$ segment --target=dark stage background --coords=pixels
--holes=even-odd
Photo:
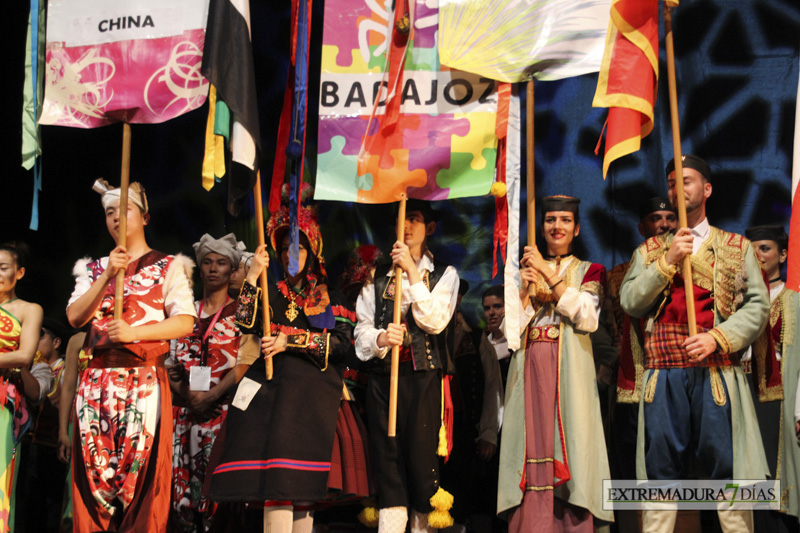
[[[737,232],[752,224],[790,220],[791,159],[800,39],[800,4],[795,0],[683,0],[674,17],[683,151],[706,157],[716,177],[708,214],[712,224]],[[64,309],[73,285],[71,270],[76,258],[105,256],[114,245],[105,228],[99,197],[90,187],[98,176],[118,184],[120,168],[121,125],[85,130],[49,126],[42,128],[43,168],[39,231],[28,230],[33,192],[33,174],[20,167],[20,134],[27,3],[16,0],[5,6],[3,44],[7,52],[7,72],[3,89],[2,123],[7,126],[2,154],[3,165],[0,240],[22,239],[32,247],[35,257],[17,291],[20,297],[42,304],[47,315],[65,321]],[[659,95],[654,133],[643,141],[642,150],[613,164],[606,182],[601,175],[602,158],[593,154],[607,111],[591,107],[597,74],[562,81],[536,83],[536,196],[560,193],[582,197],[582,229],[577,254],[609,267],[628,259],[638,240],[635,211],[640,199],[665,192],[663,170],[672,153],[667,104],[665,56],[662,45]],[[208,192],[202,189],[200,175],[207,108],[203,108],[161,125],[133,125],[131,176],[145,185],[150,196],[152,220],[147,236],[150,246],[164,251],[191,254],[191,246],[205,231],[217,236],[232,231],[254,248],[251,201],[236,219],[225,213],[227,183],[223,181]],[[491,280],[491,239],[494,220],[494,199],[486,197],[440,203],[445,215],[432,247],[437,257],[457,265],[473,287],[466,301],[467,315],[477,322],[480,291],[490,284],[502,283],[502,272]],[[283,90],[288,69],[289,1],[252,0],[252,23],[265,175],[270,173]],[[319,207],[327,261],[333,277],[341,271],[351,248],[359,243],[375,243],[387,250],[394,236],[390,208],[322,201]],[[309,123],[309,164],[313,183],[322,1],[314,5]]]

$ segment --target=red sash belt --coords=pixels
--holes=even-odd
[[[167,354],[161,354],[146,360],[141,359],[140,357],[132,352],[122,349],[115,349],[111,349],[95,350],[92,358],[89,363],[89,368],[123,368],[146,367],[154,366],[157,367],[164,367]]]
[[[645,346],[646,359],[644,367],[653,369],[674,368],[726,366],[735,366],[739,365],[738,354],[722,354],[714,352],[698,363],[692,362],[682,344],[688,337],[688,324],[655,323],[652,333],[646,335]],[[710,329],[698,325],[698,332],[706,332]]]

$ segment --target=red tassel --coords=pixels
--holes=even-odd
[[[444,413],[444,420],[447,436],[447,446],[448,454],[445,459],[445,463],[448,460],[453,448],[453,424],[454,410],[450,387],[452,376],[448,375],[443,380],[445,406]]]

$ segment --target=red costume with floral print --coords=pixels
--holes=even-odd
[[[228,402],[220,405],[220,415],[207,420],[199,420],[185,407],[173,407],[174,424],[173,447],[173,507],[177,514],[178,527],[186,531],[195,531],[196,525],[194,521],[195,512],[203,516],[204,529],[208,530],[218,505],[201,496],[202,489],[213,444],[221,428],[228,411]],[[210,386],[215,388],[236,363],[241,333],[235,322],[237,303],[232,299],[222,310],[215,322],[212,316],[202,317],[200,300],[195,304],[200,318],[191,336],[177,340],[176,355],[179,363],[188,371],[191,367],[203,365],[210,368]],[[203,338],[208,332],[205,360],[202,352]]]
[[[171,399],[163,360],[169,349],[168,341],[135,342],[124,344],[112,343],[107,334],[107,325],[113,319],[114,283],[109,283],[87,336],[85,349],[94,355],[88,367],[82,374],[76,400],[77,428],[74,447],[79,455],[74,463],[73,493],[74,503],[74,531],[81,532],[108,530],[139,532],[159,531],[165,529],[168,516],[171,472]],[[156,323],[176,315],[195,315],[186,262],[156,251],[150,251],[128,265],[124,280],[124,305],[122,318],[132,327]],[[70,301],[70,305],[83,295],[105,270],[108,258],[76,266],[76,286]]]

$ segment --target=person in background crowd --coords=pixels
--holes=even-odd
[[[497,468],[490,468],[495,461],[498,437],[502,420],[502,407],[504,394],[499,365],[494,348],[485,335],[473,330],[467,323],[461,311],[461,299],[469,290],[468,281],[461,279],[456,314],[445,331],[453,363],[453,371],[450,385],[453,407],[453,446],[448,461],[441,467],[443,485],[451,489],[454,499],[452,514],[456,524],[447,531],[463,532],[468,529],[477,533],[491,533],[494,515],[497,484]]]
[[[783,426],[790,427],[794,421],[794,401],[797,391],[797,378],[800,373],[800,338],[795,338],[800,332],[795,316],[800,309],[798,293],[787,289],[781,277],[781,268],[788,256],[788,237],[782,225],[764,225],[748,228],[744,234],[750,241],[767,279],[770,298],[769,325],[750,351],[742,357],[742,367],[747,375],[771,478],[781,480],[780,511],[757,511],[753,513],[755,532],[796,532],[800,530],[800,498],[798,491],[800,480],[800,449],[791,431],[783,430]]]
[[[485,335],[495,351],[501,372],[501,383],[505,385],[508,373],[511,353],[508,347],[508,343],[505,333],[505,319],[504,290],[503,286],[492,286],[485,290],[482,296],[482,305],[483,311],[487,324]]]
[[[15,490],[18,477],[18,465],[17,448],[21,439],[31,422],[31,417],[23,391],[20,369],[30,367],[40,339],[43,314],[40,305],[17,298],[16,285],[24,277],[29,253],[27,246],[21,243],[5,243],[0,246],[0,528],[1,532],[14,531],[15,503]]]
[[[88,367],[89,357],[82,349],[86,338],[86,332],[81,331],[71,336],[66,348],[59,394],[58,409],[59,420],[58,453],[59,460],[67,465],[67,473],[64,485],[64,492],[61,516],[61,531],[67,532],[73,530],[72,481],[72,448],[74,440],[74,405],[77,387],[80,379],[79,374]]]
[[[443,376],[450,370],[443,332],[455,312],[460,278],[455,268],[435,261],[428,247],[428,238],[435,232],[437,215],[427,201],[407,200],[404,237],[393,244],[390,263],[379,264],[372,278],[365,283],[357,301],[358,322],[355,331],[356,355],[367,363],[369,375],[366,402],[370,440],[370,453],[374,463],[378,485],[378,533],[403,533],[410,519],[410,530],[415,533],[453,525],[448,513],[440,523],[434,513],[449,510],[439,479],[438,435],[442,426]],[[396,437],[388,437],[388,429],[391,349],[400,346]],[[395,272],[397,266],[402,267],[401,326],[393,323],[393,300],[397,298]],[[439,443],[446,449],[447,443]]]
[[[236,301],[228,295],[231,274],[239,268],[243,249],[232,233],[216,240],[206,233],[193,246],[202,282],[203,298],[195,303],[198,320],[191,335],[178,339],[175,343],[175,357],[177,364],[168,371],[175,405],[173,409],[174,428],[173,436],[172,531],[218,531],[230,518],[228,508],[209,501],[202,493],[212,448],[228,411],[228,393],[237,383],[237,373],[232,371],[236,364],[241,333],[235,323]]]
[[[544,257],[535,246],[526,246],[519,273],[524,284],[520,294],[527,318],[526,343],[512,358],[507,384],[500,462],[498,513],[509,513],[509,532],[548,532],[556,530],[594,531],[596,520],[613,521],[613,513],[603,509],[602,480],[610,477],[603,433],[590,334],[597,329],[605,281],[605,269],[600,265],[582,261],[571,255],[572,242],[580,233],[579,199],[565,196],[550,196],[541,201],[542,222],[541,229],[547,248]]]
[[[659,480],[685,479],[690,460],[695,459],[711,480],[762,479],[769,473],[761,441],[750,437],[758,434],[758,427],[746,379],[739,364],[739,353],[755,341],[767,322],[769,301],[759,265],[749,240],[710,226],[706,214],[706,203],[712,192],[710,166],[699,157],[686,154],[683,158],[683,176],[676,176],[674,160],[666,168],[668,192],[673,207],[678,204],[676,185],[678,179],[683,179],[688,227],[649,239],[636,250],[620,291],[622,308],[633,320],[644,319],[644,370],[638,388],[644,396],[641,402],[639,446],[637,450],[637,478]],[[644,531],[673,531],[676,518],[676,511],[664,509],[643,511]],[[723,531],[752,531],[752,511],[719,510],[718,515]],[[692,263],[692,279],[698,334],[690,336],[682,264],[687,255]]]
[[[45,386],[37,387],[35,402],[31,399],[31,405],[37,406],[29,441],[24,444],[22,463],[20,467],[20,480],[18,505],[22,506],[21,512],[17,513],[20,520],[16,526],[19,531],[58,533],[60,525],[60,513],[66,476],[66,465],[58,460],[58,404],[60,397],[60,384],[64,363],[61,353],[69,334],[66,328],[56,320],[45,317],[32,372],[40,367],[44,367],[43,376],[46,380]],[[42,397],[46,390],[46,398]]]
[[[612,479],[636,480],[636,446],[639,406],[639,390],[635,388],[636,375],[642,372],[642,362],[639,356],[634,364],[633,352],[642,353],[643,347],[638,344],[632,350],[631,343],[642,339],[640,321],[631,322],[630,317],[623,312],[619,299],[619,291],[623,280],[630,266],[630,261],[619,264],[609,271],[607,277],[607,305],[612,324],[614,356],[610,359],[615,362],[616,374],[613,381],[616,385],[613,391],[608,441]],[[639,219],[638,228],[639,234],[645,239],[671,232],[677,227],[677,216],[668,199],[661,197],[652,197],[640,203],[638,210]],[[617,526],[621,533],[630,533],[641,531],[640,511],[615,511]],[[687,533],[700,531],[699,511],[679,511],[678,524],[681,530]],[[631,327],[635,328],[634,332],[629,331]]]
[[[93,189],[101,194],[107,229],[117,245],[108,256],[95,261],[79,260],[74,269],[76,284],[67,308],[67,316],[72,326],[78,328],[90,323],[85,349],[93,355],[88,369],[82,372],[75,405],[78,432],[73,449],[73,491],[74,531],[84,533],[99,531],[152,532],[166,529],[170,506],[172,450],[172,421],[171,398],[164,362],[169,350],[169,340],[191,334],[196,317],[190,284],[192,263],[188,258],[164,254],[150,248],[145,237],[145,228],[149,221],[148,201],[143,188],[136,181],[130,185],[126,214],[120,212],[120,189],[111,188],[104,180],[97,180]],[[116,274],[124,272],[124,302],[122,318],[114,319]],[[120,219],[124,216],[127,222],[126,247],[119,246]]]

